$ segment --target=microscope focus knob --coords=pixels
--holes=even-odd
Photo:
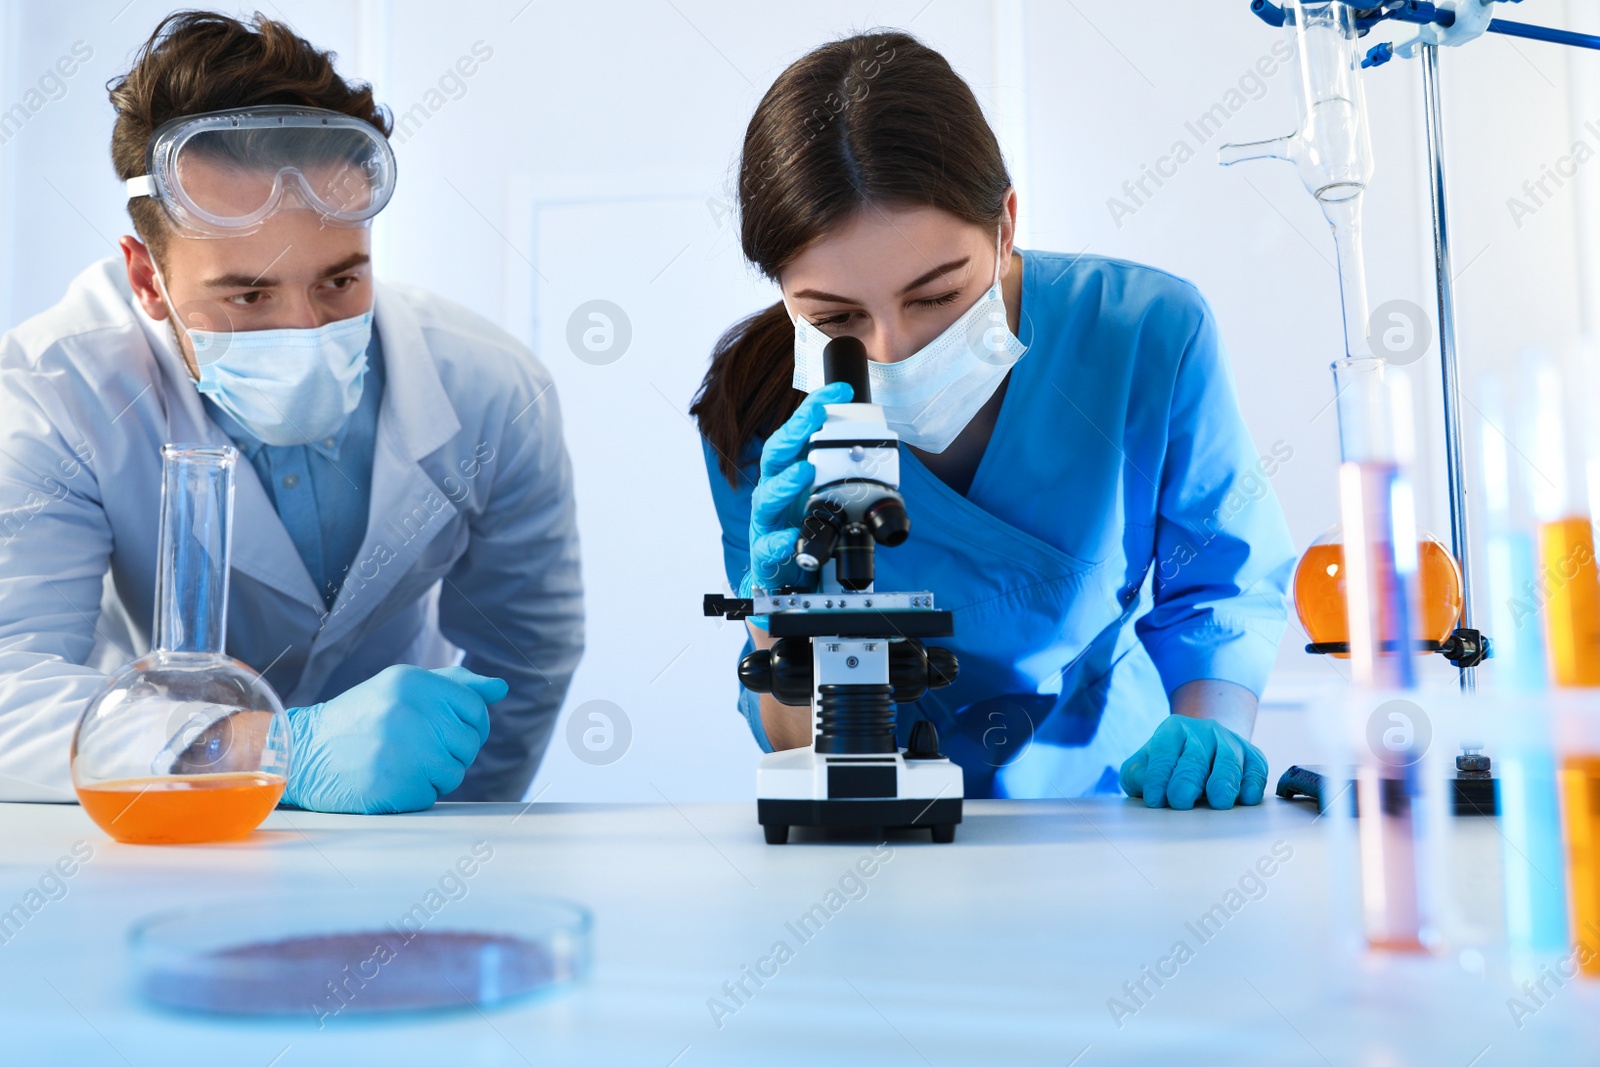
[[[957,679],[959,664],[956,655],[948,649],[937,646],[930,646],[925,649],[928,662],[929,689],[939,689],[951,685]]]
[[[813,686],[813,658],[809,638],[779,638],[771,648],[753,651],[741,659],[738,670],[739,681],[749,691],[760,694],[770,694],[781,703],[792,706],[810,705]]]
[[[911,703],[921,698],[928,690],[946,687],[954,681],[957,673],[956,657],[947,649],[935,646],[924,646],[914,638],[892,643],[890,654],[890,677],[894,701],[898,704]]]
[[[905,756],[906,760],[934,760],[944,758],[939,750],[937,731],[932,722],[922,719],[914,724],[909,737]]]
[[[751,652],[741,659],[738,669],[738,676],[741,683],[746,689],[759,694],[771,692],[772,687],[771,650],[762,649]]]

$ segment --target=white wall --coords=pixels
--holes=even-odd
[[[1195,280],[1214,305],[1228,342],[1242,402],[1259,448],[1284,440],[1295,452],[1274,482],[1300,546],[1335,521],[1336,438],[1327,365],[1341,346],[1336,277],[1327,227],[1288,165],[1264,163],[1225,171],[1213,164],[1216,144],[1284,133],[1293,122],[1284,74],[1202,145],[1184,124],[1226,97],[1277,38],[1237,0],[1153,0],[1099,4],[1038,0],[770,3],[686,0],[441,4],[419,0],[284,0],[268,8],[338,55],[344,74],[369,79],[398,114],[419,103],[478,41],[494,54],[399,147],[401,185],[375,236],[383,275],[435,289],[485,314],[533,345],[558,381],[577,472],[589,596],[590,651],[573,685],[569,708],[604,699],[624,709],[634,733],[626,756],[605,767],[579,762],[559,731],[533,790],[547,800],[747,798],[756,750],[732,709],[739,628],[700,617],[700,594],[723,584],[719,545],[696,434],[684,413],[713,341],[730,322],[773,297],[742,261],[729,211],[731,174],[742,129],[762,91],[786,64],[825,38],[879,25],[906,27],[945,52],[988,108],[1021,188],[1024,244],[1142,259]],[[1570,147],[1583,119],[1600,118],[1600,56],[1490,37],[1443,58],[1462,357],[1469,380],[1536,343],[1557,351],[1575,346],[1582,328],[1574,187],[1516,227],[1505,201]],[[106,153],[111,113],[102,88],[168,7],[150,0],[0,0],[0,108],[21,100],[53,61],[82,40],[94,57],[0,149],[0,325],[10,325],[54,302],[69,278],[129,229]],[[1398,62],[1365,75],[1378,171],[1366,200],[1372,303],[1399,296],[1432,308],[1432,264],[1417,64]],[[629,349],[606,366],[580,360],[566,342],[569,317],[595,298],[618,304],[632,328]],[[1448,535],[1439,458],[1438,374],[1431,357],[1418,365],[1424,523]],[[1301,654],[1302,635],[1291,625],[1270,696],[1287,701],[1337,679],[1338,665]],[[1119,226],[1106,202],[1182,139],[1196,155]],[[1528,0],[1515,13],[1525,21],[1572,25],[1565,2]]]

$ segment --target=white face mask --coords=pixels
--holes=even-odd
[[[906,443],[930,453],[943,453],[992,396],[1009,370],[1026,352],[1026,347],[1009,329],[1000,283],[1000,235],[998,231],[995,276],[990,288],[946,330],[914,354],[894,363],[869,362],[868,369],[873,402],[883,407],[886,424]],[[795,369],[792,386],[809,394],[824,385],[823,350],[832,339],[802,316],[795,316]]]
[[[241,424],[252,436],[266,444],[280,446],[303,444],[333,435],[360,403],[367,364],[366,352],[371,338],[373,312],[369,312],[314,328],[285,328],[249,331],[221,332],[181,326],[190,340],[200,375],[195,387]],[[157,272],[156,281],[170,310],[174,307]]]

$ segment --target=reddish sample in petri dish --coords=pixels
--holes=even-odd
[[[248,901],[158,916],[137,926],[131,936],[137,989],[146,1000],[169,1009],[220,1015],[302,1015],[323,1025],[335,1017],[497,1005],[568,986],[587,973],[591,917],[581,906],[549,898],[479,894],[446,903],[435,913],[407,900],[315,896],[278,898],[264,904]]]

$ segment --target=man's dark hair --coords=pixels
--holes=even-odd
[[[375,103],[370,84],[346,82],[334,69],[334,53],[319,50],[283,23],[256,13],[249,24],[212,11],[180,11],[165,17],[136,55],[132,68],[106,86],[117,115],[111,139],[112,162],[122,180],[146,174],[146,151],[153,131],[171,119],[221,110],[275,104],[317,107],[365,120],[387,137],[392,129],[388,111]],[[128,209],[138,236],[159,258],[170,230],[156,200],[144,197],[129,201]]]

